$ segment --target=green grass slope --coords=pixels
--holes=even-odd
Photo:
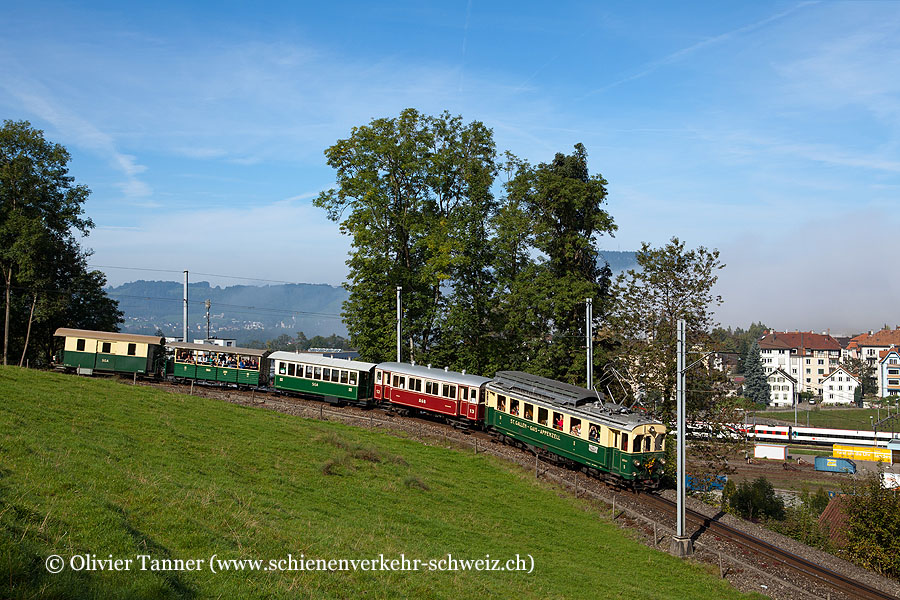
[[[849,408],[845,409],[824,408],[808,411],[809,427],[815,427],[845,429],[867,431],[872,431],[872,420],[888,416],[887,410]],[[788,424],[794,425],[794,411],[785,411],[757,413],[761,416],[784,421]],[[807,410],[800,410],[797,414],[797,422],[799,426],[806,426],[807,420]],[[890,431],[890,425],[886,425],[886,431]]]
[[[292,598],[349,597],[486,598],[735,598],[743,596],[702,569],[640,545],[578,500],[562,496],[519,469],[483,455],[476,456],[338,424],[319,422],[116,382],[0,367],[0,597],[21,598]],[[321,559],[399,558],[402,552],[409,559],[440,559],[448,554],[464,559],[534,557],[534,572],[416,571],[209,571],[209,559],[285,559],[289,556]],[[73,571],[69,558],[84,554],[132,560],[129,571]],[[156,559],[204,559],[200,571],[142,571],[138,554]],[[68,562],[60,574],[48,574],[44,561],[54,553]]]

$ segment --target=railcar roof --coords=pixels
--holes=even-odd
[[[246,348],[230,346],[223,346],[211,344],[201,344],[181,342],[167,342],[166,346],[170,348],[181,349],[195,350],[207,352],[212,352],[244,355],[261,357],[268,353],[268,350]]]
[[[375,367],[375,363],[345,359],[324,357],[317,354],[288,352],[284,351],[278,351],[273,353],[269,356],[270,360],[277,360],[290,361],[322,366],[355,369],[361,371],[368,371]]]
[[[392,373],[404,374],[452,383],[475,387],[479,387],[484,384],[491,381],[490,378],[437,368],[426,366],[395,362],[385,362],[378,365],[379,368]]]
[[[66,337],[75,337],[89,339],[94,339],[115,341],[132,342],[155,345],[161,345],[166,341],[164,337],[120,333],[64,328],[58,328],[53,336]]]
[[[631,410],[621,405],[605,401],[606,395],[569,384],[517,371],[502,371],[497,373],[488,388],[496,392],[514,394],[553,407],[557,407],[596,421],[626,429],[646,424],[663,424],[659,420],[651,418]]]

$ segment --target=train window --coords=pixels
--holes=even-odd
[[[519,416],[519,401],[515,399],[512,399],[511,402],[510,414],[514,416]]]
[[[498,394],[497,399],[497,408],[499,411],[506,412],[506,397]]]
[[[418,378],[411,378],[409,381],[410,389],[418,392],[422,392],[422,379]]]
[[[655,443],[655,451],[661,451],[663,450],[663,446],[664,434],[659,434],[656,436]]]
[[[648,452],[650,451],[651,439],[652,436],[647,435],[649,436],[645,436],[643,447],[644,452]]]
[[[309,379],[313,379],[313,367],[310,365],[306,365],[305,368],[305,377]]]
[[[476,388],[471,388],[471,390],[470,401],[474,403],[478,403],[478,389]]]
[[[618,448],[619,441],[620,431],[610,429],[610,446],[614,448]]]
[[[289,363],[288,366],[288,370],[287,374],[290,376],[294,376],[295,374],[295,364],[293,363]]]
[[[101,352],[104,353],[111,353],[111,343],[109,342],[102,342],[102,347]]]
[[[405,377],[396,375],[394,375],[393,380],[393,387],[399,389],[405,389]]]
[[[570,418],[570,435],[580,436],[581,432],[581,420],[573,417],[574,418]]]
[[[621,450],[625,451],[626,453],[628,450],[628,441],[629,437],[628,433],[622,432],[622,441]]]
[[[127,355],[130,356],[135,356],[136,354],[136,344],[134,343],[129,343],[127,349]]]
[[[456,393],[456,385],[448,385],[444,384],[444,395],[448,398],[454,400],[457,398]]]
[[[468,401],[468,388],[466,387],[460,387],[460,400],[463,401]]]
[[[382,372],[380,371],[376,371],[376,382],[377,384],[381,384],[382,380]]]
[[[632,452],[640,452],[642,447],[644,435],[636,435],[634,438],[632,448]]]
[[[279,374],[283,374],[282,375],[286,374],[286,363],[282,362],[279,362]]]
[[[600,438],[601,426],[591,423],[589,426],[589,441],[599,442]]]
[[[79,351],[84,351],[85,349],[85,339],[77,339],[76,344],[76,350]]]
[[[538,423],[541,425],[548,426],[549,412],[546,408],[538,407]]]
[[[357,383],[357,372],[355,371],[350,371],[349,374],[349,385],[356,385]]]
[[[426,394],[435,395],[439,395],[438,383],[430,381],[426,381],[425,390],[426,388]]]
[[[533,409],[533,405],[528,403],[524,403],[524,418],[528,420],[533,420],[534,411]]]
[[[331,374],[331,381],[337,383],[339,382],[340,374],[340,370],[338,369],[332,369]]]
[[[317,366],[314,369],[313,375],[313,379],[317,380],[321,380],[322,378],[322,368]]]
[[[562,431],[564,426],[564,418],[562,414],[554,411],[553,416],[553,428]]]
[[[322,379],[325,381],[329,381],[331,378],[331,369],[329,368],[323,368],[323,370]]]
[[[344,370],[340,370],[340,383],[345,384],[347,384],[348,380],[348,371]]]

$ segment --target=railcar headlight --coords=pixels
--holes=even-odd
[[[664,465],[666,464],[666,460],[663,458],[659,458],[660,464]]]
[[[641,463],[640,460],[634,458],[633,463],[635,467],[639,467]]]

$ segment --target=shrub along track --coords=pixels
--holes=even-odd
[[[493,437],[481,431],[464,429],[428,418],[404,416],[385,408],[364,409],[351,406],[335,406],[322,402],[271,392],[249,391],[195,384],[191,389],[194,394],[247,406],[255,406],[302,417],[336,421],[353,425],[386,430],[431,444],[439,444],[480,453],[489,453],[534,471],[537,476],[574,491],[576,496],[586,498],[622,525],[630,528],[648,545],[665,548],[671,539],[675,511],[674,492],[638,493],[611,482],[590,477],[575,470],[553,464],[526,450],[500,443]],[[773,598],[889,599],[900,598],[900,586],[843,560],[727,514],[694,499],[687,498],[686,527],[694,542],[694,559],[718,568],[720,574],[740,590],[759,592]],[[187,393],[186,385],[155,382],[154,386],[178,393]]]

